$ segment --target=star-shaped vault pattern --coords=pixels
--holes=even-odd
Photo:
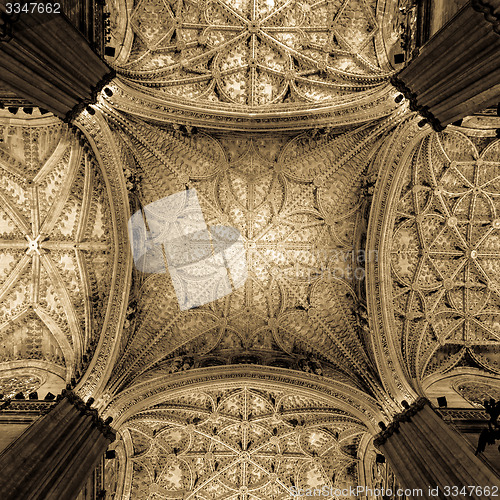
[[[269,392],[245,387],[216,391],[196,391],[179,395],[139,413],[124,424],[122,434],[126,442],[129,459],[127,475],[131,484],[130,498],[157,499],[182,498],[186,500],[251,500],[289,499],[291,488],[348,488],[356,485],[358,478],[358,446],[366,430],[363,424],[354,417],[323,402],[280,391]]]
[[[294,0],[236,0],[194,1],[142,0],[136,3],[130,17],[130,28],[134,33],[134,40],[127,58],[121,55],[116,67],[120,74],[129,81],[152,88],[163,95],[197,101],[221,102],[256,107],[285,103],[320,103],[379,86],[388,78],[390,71],[381,68],[377,55],[375,39],[379,29],[375,2],[371,0],[308,0],[299,2]],[[125,15],[117,11],[116,17]]]
[[[358,260],[355,254],[357,231],[362,223],[360,191],[368,161],[366,145],[378,140],[376,131],[363,127],[340,138],[333,136],[311,141],[308,135],[279,140],[242,136],[238,138],[225,136],[217,137],[203,133],[187,138],[168,129],[151,134],[143,122],[134,121],[134,138],[117,130],[125,144],[130,147],[141,173],[140,187],[144,205],[189,187],[195,189],[208,226],[227,225],[239,231],[245,248],[248,277],[245,284],[226,297],[188,311],[180,311],[170,275],[137,273],[137,278],[142,284],[138,293],[137,312],[133,329],[125,333],[131,337],[115,369],[112,382],[114,388],[124,387],[162,361],[180,352],[205,355],[219,351],[230,352],[251,351],[313,354],[322,358],[367,387],[373,387],[372,368],[366,352],[354,309],[358,299],[354,290],[359,277],[355,273]]]
[[[9,125],[0,127],[0,135],[4,139],[0,146],[0,363],[12,367],[12,363],[24,360],[22,367],[39,366],[42,361],[50,372],[61,373],[54,365],[64,368],[68,380],[83,364],[83,356],[90,354],[96,346],[105,311],[111,276],[107,269],[113,257],[113,246],[109,208],[103,180],[93,155],[85,149],[61,122],[53,118],[36,127]]]
[[[451,368],[467,355],[479,366],[498,373],[500,329],[500,186],[499,141],[490,140],[488,144],[456,131],[447,131],[440,134],[427,136],[414,150],[404,175],[404,184],[398,204],[391,250],[394,295],[398,342],[410,372],[419,378]]]

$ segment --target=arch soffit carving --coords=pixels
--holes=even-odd
[[[118,429],[128,419],[139,412],[159,403],[175,394],[192,390],[195,386],[197,389],[238,388],[245,383],[254,388],[261,387],[266,390],[281,388],[295,391],[304,395],[312,395],[341,409],[350,413],[364,423],[372,433],[378,432],[377,422],[388,420],[375,400],[364,392],[343,383],[324,379],[315,375],[295,373],[291,374],[289,370],[276,368],[248,365],[239,365],[197,369],[171,375],[163,375],[126,390],[106,402],[101,398],[102,412],[104,417],[110,416],[114,418],[114,427]]]
[[[400,174],[415,145],[433,130],[427,125],[421,129],[417,126],[420,117],[413,113],[396,128],[379,153],[377,163],[381,166],[369,217],[367,236],[367,250],[378,249],[378,260],[372,259],[368,262],[366,274],[367,298],[367,307],[373,330],[372,341],[372,348],[382,383],[391,396],[397,401],[416,398],[416,392],[406,371],[400,355],[392,339],[390,318],[393,308],[391,299],[385,291],[384,283],[391,278],[385,275],[390,267],[390,256],[383,252],[392,227],[390,224],[393,201],[401,186]]]
[[[354,98],[340,100],[334,104],[325,104],[314,107],[304,106],[292,108],[283,104],[280,108],[252,113],[247,112],[243,106],[232,106],[227,109],[221,108],[219,103],[200,103],[195,107],[186,100],[180,99],[160,99],[149,89],[145,89],[117,77],[108,86],[113,90],[113,97],[102,95],[102,99],[119,111],[145,119],[163,123],[176,123],[217,130],[240,131],[247,132],[251,131],[260,132],[298,131],[311,128],[332,127],[348,127],[380,119],[393,113],[398,107],[393,99],[400,93],[388,83],[366,91]]]
[[[105,315],[101,336],[91,363],[87,371],[80,381],[76,389],[82,398],[98,397],[107,382],[118,353],[130,288],[132,268],[132,259],[128,237],[128,231],[127,224],[130,217],[129,201],[123,171],[127,164],[126,156],[117,146],[106,121],[98,110],[95,115],[90,115],[87,111],[83,111],[76,120],[75,124],[83,133],[91,145],[104,177],[110,206],[114,230],[113,234],[115,249],[112,273],[113,277],[108,305]]]

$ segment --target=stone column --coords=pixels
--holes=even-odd
[[[84,404],[82,400],[71,391],[65,390],[62,398],[53,410],[32,425],[0,455],[0,488],[2,500],[43,500],[47,499],[68,500],[75,499],[107,448],[115,437],[114,431],[98,417],[97,411]]]
[[[397,76],[392,79],[392,83],[410,100],[411,108],[427,118],[435,130],[441,130],[447,125],[474,113],[496,104],[500,99],[500,0],[472,0],[422,47],[418,56],[412,60]]]
[[[88,104],[95,101],[97,93],[115,75],[108,66],[90,47],[83,35],[62,14],[33,12],[8,15],[6,5],[3,1],[0,5],[0,81],[17,95],[26,99],[34,105],[52,112],[57,116],[69,121]]]
[[[460,490],[466,486],[467,495],[455,495],[455,498],[467,498],[480,500],[498,498],[486,493],[485,486],[500,486],[500,478],[481,461],[473,452],[465,439],[442,420],[431,407],[427,399],[421,398],[402,413],[396,416],[393,423],[375,438],[374,445],[382,451],[403,488],[423,490],[423,495],[419,498],[454,498],[452,493],[446,494],[446,486],[451,487],[456,486]],[[433,488],[437,496],[430,493],[428,488]],[[482,487],[477,489],[467,488],[473,486]]]

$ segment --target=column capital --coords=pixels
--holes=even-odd
[[[500,35],[500,0],[471,0],[471,6],[474,10],[478,12],[483,13],[485,20],[492,24],[492,27],[495,32]]]
[[[92,422],[105,438],[112,442],[116,439],[116,433],[109,424],[112,420],[111,416],[105,421],[99,416],[98,412],[95,408],[91,408],[91,404],[87,404],[73,391],[69,389],[64,389],[61,394],[62,399],[67,399],[82,415],[91,416]]]
[[[424,118],[428,121],[435,131],[441,131],[445,129],[445,128],[441,123],[434,115],[430,110],[428,106],[423,105],[419,104],[418,99],[418,95],[409,88],[402,79],[398,78],[398,75],[393,75],[390,80],[392,85],[403,94],[405,98],[409,101],[410,105],[410,109],[417,112]]]
[[[63,120],[65,122],[71,124],[74,119],[86,108],[90,105],[97,103],[98,96],[105,86],[109,84],[116,76],[116,70],[111,69],[108,73],[104,75],[102,79],[93,86],[91,88],[90,96],[87,98],[82,100],[77,104],[69,111],[67,113]]]
[[[374,437],[374,446],[378,448],[386,442],[393,434],[398,432],[400,427],[400,422],[407,422],[411,421],[412,417],[427,405],[432,407],[430,401],[424,397],[420,397],[406,409],[402,412],[395,415],[390,425]]]

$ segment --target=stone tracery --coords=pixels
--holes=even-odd
[[[31,393],[36,391],[42,384],[42,380],[38,377],[30,374],[21,374],[17,376],[5,377],[0,378],[0,392],[3,396],[12,398],[19,393],[22,393],[26,398]]]
[[[93,156],[85,151],[60,123],[52,118],[43,119],[34,127],[18,125],[1,126],[0,133],[4,139],[0,145],[0,160],[2,193],[0,249],[1,255],[1,301],[0,312],[1,362],[11,364],[23,360],[65,367],[68,380],[83,363],[83,356],[92,352],[98,339],[111,276],[106,274],[106,268],[113,257],[113,243],[110,237],[110,224],[104,185],[99,173],[93,168]]]
[[[162,0],[141,0],[135,4],[130,17],[130,25],[135,35],[129,54],[120,54],[117,68],[122,75],[133,82],[150,87],[171,98],[183,98],[258,107],[290,102],[319,103],[371,88],[384,82],[390,73],[377,59],[375,39],[379,29],[375,2],[362,0],[303,2],[287,1],[257,1],[169,2]],[[116,31],[124,11],[114,11],[111,6]]]
[[[277,390],[268,392],[245,385],[241,388],[191,392],[178,395],[139,413],[124,424],[123,433],[128,443],[129,472],[131,479],[130,497],[153,498],[196,498],[211,499],[228,498],[249,499],[288,498],[291,486],[300,488],[343,487],[356,484],[358,475],[358,445],[366,429],[362,423],[354,417],[323,402]]]
[[[180,350],[205,355],[218,350],[252,350],[313,353],[332,363],[344,373],[360,377],[371,386],[369,364],[352,310],[357,300],[353,288],[356,257],[353,251],[360,218],[360,193],[371,144],[377,140],[377,128],[361,128],[340,138],[325,137],[313,140],[304,135],[291,139],[212,136],[202,133],[187,138],[168,130],[153,134],[143,122],[113,114],[112,119],[117,121],[121,137],[132,151],[142,180],[140,186],[143,205],[180,190],[186,185],[196,190],[208,225],[228,224],[238,229],[245,242],[249,275],[246,285],[225,298],[190,311],[179,312],[170,278],[164,275],[145,276],[139,294],[135,331],[114,374],[115,388],[131,380],[131,374],[139,375]],[[122,127],[133,128],[133,137],[121,133]]]
[[[380,420],[387,422],[415,394],[449,386],[476,405],[481,394],[498,394],[483,385],[477,392],[464,378],[456,388],[449,379],[488,371],[489,381],[498,378],[498,144],[491,134],[450,128],[444,135],[417,129],[415,115],[386,82],[392,73],[380,48],[384,3],[370,0],[109,0],[115,41],[123,35],[123,48],[114,63],[120,73],[75,120],[88,139],[79,143],[63,128],[60,136],[48,133],[40,141],[38,121],[17,135],[10,126],[1,131],[0,166],[7,172],[1,182],[0,299],[13,308],[0,323],[1,387],[10,395],[76,376],[83,399],[94,396],[102,417],[112,416],[121,434],[117,462],[105,464],[109,489],[116,491],[116,498],[288,499],[290,487],[344,487],[351,484],[395,484],[390,468],[381,466],[370,441]],[[245,287],[218,301],[181,313],[168,275],[142,276],[136,269],[130,278],[131,260],[125,234],[129,211],[186,188],[197,189],[209,224],[229,224],[242,234],[251,273]],[[356,276],[357,252],[365,249],[367,217],[372,219],[368,246],[380,250],[381,262],[369,263],[370,285],[377,284],[365,294],[364,262]],[[44,158],[37,173],[39,142],[58,153],[61,161]],[[100,343],[83,379],[76,370],[88,368],[80,360]],[[394,154],[390,153],[392,129],[399,124]],[[38,374],[52,371],[50,383],[41,383]],[[113,268],[113,285],[101,277]],[[378,202],[370,212],[372,190]]]
[[[379,292],[381,302],[387,307],[393,303],[394,313],[384,312],[382,318],[391,333],[387,343],[388,353],[394,348],[393,359],[407,367],[409,376],[423,383],[425,378],[436,380],[442,374],[468,367],[491,374],[498,374],[499,333],[498,329],[497,264],[499,254],[497,230],[498,206],[498,143],[490,132],[453,128],[439,134],[421,132],[412,139],[414,124],[401,127],[400,135],[405,129],[409,139],[396,147],[388,145],[383,157],[391,166],[386,172],[377,203],[392,190],[392,196],[384,201],[384,222],[380,227],[380,253],[391,257],[381,262],[381,276]],[[380,278],[372,278],[372,285]],[[375,218],[371,230],[375,229]]]
[[[404,187],[399,205],[392,252],[395,283],[395,297],[402,344],[410,369],[417,377],[454,366],[467,351],[482,365],[498,373],[497,352],[500,338],[498,292],[497,282],[499,251],[497,231],[500,227],[498,197],[498,141],[486,146],[480,142],[475,144],[459,132],[447,132],[439,136],[432,136],[423,141],[413,157],[413,168],[407,173],[412,179]],[[414,343],[417,338],[420,345]]]

